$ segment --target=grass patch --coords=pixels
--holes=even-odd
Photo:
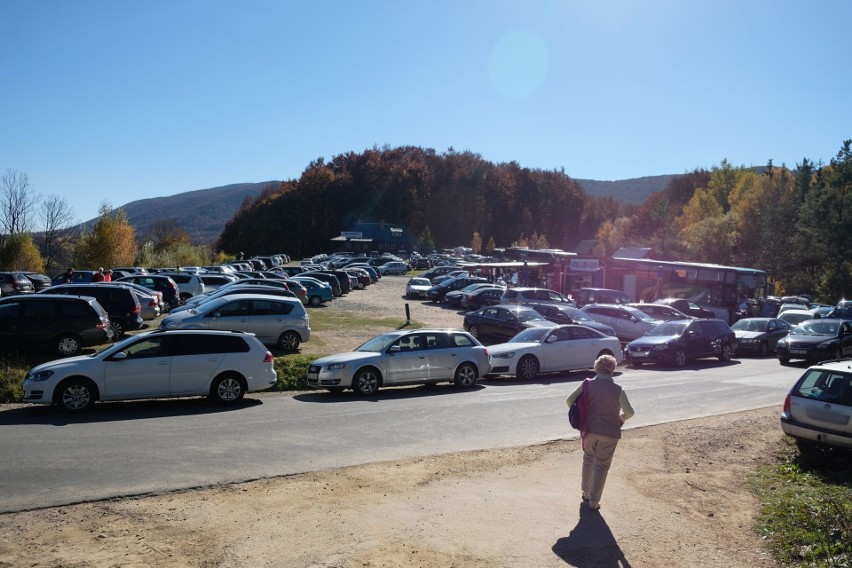
[[[22,383],[27,372],[32,367],[23,356],[13,353],[0,357],[0,403],[17,403],[22,401],[23,393]]]
[[[852,452],[814,450],[801,454],[791,441],[777,456],[777,464],[761,469],[752,476],[751,485],[761,504],[761,510],[755,522],[755,529],[765,540],[766,544],[780,565],[807,567],[852,567],[852,474]]]
[[[356,312],[324,310],[312,310],[310,314],[310,326],[312,331],[334,331],[343,328],[352,328],[356,329],[371,328],[401,329],[408,328],[414,329],[423,327],[422,324],[414,321],[408,322],[404,319],[404,314],[399,318],[380,317]]]
[[[317,356],[297,354],[291,354],[280,357],[276,357],[274,361],[274,367],[278,375],[278,379],[275,385],[269,390],[274,391],[281,391],[304,390],[308,389],[306,373],[310,362],[318,358]]]

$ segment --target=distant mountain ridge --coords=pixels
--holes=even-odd
[[[164,197],[149,198],[130,202],[121,206],[124,210],[138,237],[144,236],[154,224],[160,221],[173,220],[189,235],[193,244],[214,244],[225,225],[233,216],[246,198],[254,199],[270,186],[277,186],[282,182],[271,180],[265,182],[233,184],[211,188],[195,190]],[[641,204],[648,196],[665,188],[675,175],[660,175],[613,181],[603,181],[573,178],[588,194],[597,197],[611,197],[623,203]],[[93,224],[93,219],[83,224],[89,228]]]

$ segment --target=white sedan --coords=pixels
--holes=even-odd
[[[506,343],[488,346],[492,366],[491,373],[498,375],[515,375],[522,380],[532,380],[541,372],[554,372],[593,368],[595,360],[602,355],[613,355],[620,364],[623,357],[620,341],[615,337],[605,335],[591,328],[580,325],[561,325],[551,328],[531,328],[519,333]]]
[[[487,349],[466,331],[447,329],[418,329],[389,332],[371,339],[352,352],[340,353],[312,361],[307,372],[307,385],[335,391],[350,389],[361,395],[371,395],[381,387],[411,384],[427,384],[448,381],[462,388],[472,388],[479,377],[486,375],[490,369]]]

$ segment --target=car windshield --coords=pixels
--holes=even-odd
[[[576,322],[594,322],[595,320],[579,309],[566,307],[560,309],[573,320]]]
[[[550,330],[549,328],[530,328],[519,333],[510,339],[507,343],[521,343],[532,342],[537,343],[541,341],[542,339]]]
[[[808,335],[831,336],[836,336],[838,329],[838,323],[833,323],[817,321],[805,321],[797,326],[791,333],[794,335]]]
[[[666,323],[657,326],[648,333],[649,336],[675,336],[682,335],[687,327],[687,323]]]
[[[636,309],[630,309],[629,312],[630,314],[635,316],[638,319],[644,321],[649,322],[658,321],[653,317],[640,310]]]
[[[389,345],[398,339],[401,336],[397,334],[386,334],[375,337],[356,348],[356,351],[361,352],[382,352]]]
[[[762,320],[740,319],[731,326],[732,330],[737,331],[766,332],[769,321]]]
[[[409,284],[413,285],[426,286],[431,286],[431,282],[428,279],[424,278],[414,278],[410,280]]]
[[[547,321],[538,313],[531,309],[523,309],[521,310],[513,311],[517,318],[519,322],[538,321]]]

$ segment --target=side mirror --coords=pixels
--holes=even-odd
[[[391,353],[399,353],[401,350],[399,345],[393,345],[389,348],[388,352]]]
[[[123,352],[118,352],[112,355],[110,359],[115,361],[119,361],[124,360],[127,358],[127,353],[122,351]]]

